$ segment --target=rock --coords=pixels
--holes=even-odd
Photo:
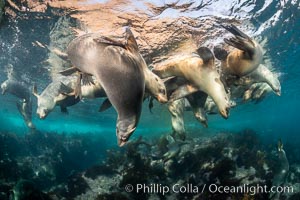
[[[95,1],[90,1],[84,2],[72,0],[52,0],[38,1],[31,0],[19,2],[14,10],[21,12],[44,13],[50,9],[53,15],[68,15],[78,22],[77,28],[81,30],[80,34],[88,32],[99,32],[105,35],[121,35],[124,31],[124,26],[130,26],[134,34],[137,38],[138,45],[141,52],[148,64],[157,62],[167,56],[183,52],[188,53],[192,52],[200,45],[208,44],[216,35],[220,35],[224,30],[218,30],[215,26],[220,18],[212,16],[208,18],[204,16],[193,16],[193,12],[198,11],[203,7],[196,6],[197,2],[187,3],[179,3],[179,2],[160,4],[145,1],[141,2],[142,6],[137,5],[135,2],[129,1],[117,0],[105,1],[102,3]],[[174,15],[166,15],[165,12],[174,12]]]

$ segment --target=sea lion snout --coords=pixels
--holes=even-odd
[[[121,147],[125,145],[129,139],[131,135],[132,135],[136,128],[135,126],[134,128],[133,128],[128,131],[124,132],[118,131],[118,128],[117,131],[118,145]]]
[[[161,103],[167,103],[168,101],[167,96],[162,94],[158,94],[157,96],[157,100]]]
[[[132,135],[136,128],[136,119],[134,118],[130,118],[132,119],[118,120],[118,121],[116,129],[116,133],[118,142],[118,145],[121,147],[125,145],[129,139],[131,135]]]
[[[226,107],[225,109],[221,110],[220,111],[221,116],[225,119],[228,119],[229,115],[230,106]]]
[[[40,119],[45,119],[48,113],[47,112],[45,109],[41,109],[37,110],[37,113],[36,113]]]
[[[281,91],[279,90],[275,90],[276,95],[281,96]]]

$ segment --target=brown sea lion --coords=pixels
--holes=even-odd
[[[182,86],[185,93],[187,95],[200,90],[211,96],[218,106],[220,114],[225,118],[228,118],[229,108],[229,98],[226,93],[223,85],[220,79],[220,76],[215,68],[214,61],[214,56],[208,48],[204,47],[200,47],[197,51],[197,54],[192,54],[181,56],[177,56],[173,58],[167,60],[154,66],[153,72],[159,75],[160,77],[165,78],[173,76],[177,76],[185,78],[190,84]],[[179,98],[174,97],[174,101]],[[180,91],[179,94],[183,94]]]
[[[248,74],[255,70],[262,62],[263,57],[263,53],[262,48],[259,43],[241,31],[235,26],[233,24],[228,26],[220,25],[235,36],[229,39],[225,38],[224,40],[227,44],[236,48],[228,54],[223,51],[218,52],[219,48],[214,51],[216,58],[222,61],[221,65],[223,73],[229,74],[236,75],[240,77]]]
[[[118,113],[117,125],[116,132],[119,146],[123,146],[127,141],[136,128],[140,117],[145,86],[145,80],[143,71],[143,67],[147,66],[142,56],[140,55],[136,41],[132,33],[128,27],[126,30],[127,44],[120,46],[103,43],[97,34],[86,34],[74,39],[69,45],[67,49],[68,57],[74,66],[81,72],[89,75],[93,75],[103,88],[109,100]]]

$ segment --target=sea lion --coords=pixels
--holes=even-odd
[[[9,78],[1,84],[2,94],[10,93],[20,99],[16,104],[17,108],[19,112],[22,116],[27,127],[32,130],[36,128],[35,127],[32,121],[32,103],[31,99],[30,90],[28,86],[24,83],[13,79],[14,78]]]
[[[235,26],[232,24],[228,26],[220,25],[235,36],[229,39],[225,38],[224,40],[227,44],[236,48],[228,54],[223,51],[218,52],[222,49],[217,49],[214,51],[216,58],[222,61],[221,64],[222,72],[228,74],[236,75],[240,77],[244,76],[250,73],[256,69],[262,62],[263,58],[263,52],[262,48],[259,43],[241,31]]]
[[[58,78],[49,84],[43,91],[40,95],[37,92],[36,84],[33,89],[33,93],[37,98],[37,114],[41,119],[45,119],[48,115],[54,108],[56,106],[60,106],[62,112],[67,113],[67,108],[76,104],[80,101],[79,97],[75,97],[75,90],[77,78],[74,76],[64,77]],[[99,83],[95,80],[92,80],[94,84],[84,85],[81,86],[82,96],[84,98],[92,99],[102,97],[107,97],[103,89]]]
[[[204,47],[200,47],[197,51],[197,55],[195,54],[191,54],[183,56],[177,56],[173,58],[167,60],[155,65],[153,71],[155,73],[161,77],[166,78],[171,76],[175,76],[184,77],[191,84],[183,87],[194,88],[190,93],[194,92],[200,90],[211,96],[218,106],[220,114],[225,118],[228,118],[229,110],[229,98],[226,93],[224,86],[221,81],[219,74],[215,68],[214,63],[214,56],[208,48]],[[185,93],[188,95],[189,93]]]
[[[32,122],[32,101],[21,101],[23,102],[18,102],[16,103],[18,110],[22,116],[28,128],[33,129],[35,129],[35,125]]]
[[[17,81],[18,80],[8,79],[1,84],[2,94],[9,93],[17,97],[26,101],[30,101],[31,97],[29,88],[28,87],[25,83]]]
[[[258,68],[249,74],[245,76],[240,78],[236,81],[235,82],[236,85],[248,85],[256,83],[267,83],[272,89],[276,95],[280,96],[281,94],[281,86],[277,75],[270,70],[269,68],[262,64],[260,64]]]
[[[109,100],[118,113],[116,132],[119,146],[123,146],[128,140],[136,128],[140,117],[145,87],[145,79],[143,71],[143,66],[148,67],[140,53],[135,38],[128,27],[126,30],[126,44],[123,46],[103,43],[101,38],[96,34],[86,34],[78,37],[71,41],[67,49],[68,57],[73,65],[82,73],[93,75],[103,88]]]
[[[278,162],[278,167],[277,171],[274,176],[272,182],[272,186],[277,187],[283,186],[281,187],[283,187],[286,182],[287,177],[289,172],[289,163],[285,153],[281,139],[279,139],[278,144],[277,150],[278,152],[278,159],[277,164]],[[280,199],[281,193],[279,192],[271,192],[269,196],[270,199],[273,200],[273,199],[275,200]]]
[[[184,117],[185,99],[183,98],[176,100],[168,104],[168,109],[171,114],[171,121],[173,132],[174,137],[179,139],[184,140],[186,136],[185,135],[184,121]]]

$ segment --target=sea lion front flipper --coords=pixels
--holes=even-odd
[[[103,102],[99,109],[99,112],[102,112],[110,108],[112,105],[108,98],[106,98]]]
[[[177,76],[171,76],[169,77],[163,78],[162,81],[166,84],[169,82],[175,81],[174,82],[177,80]]]
[[[68,114],[68,112],[67,107],[61,106],[60,105],[61,112],[67,114]]]
[[[82,73],[82,84],[85,85],[92,85],[90,84],[95,85],[94,80],[93,80],[91,75],[84,73]]]
[[[154,98],[151,96],[149,100],[149,105],[148,105],[150,112],[151,113],[152,113],[152,109],[154,106],[153,102]]]
[[[22,106],[20,101],[17,101],[16,104],[17,108],[19,112],[22,116],[24,115],[23,112],[24,114],[23,110],[23,106]]]
[[[68,76],[73,74],[74,73],[80,71],[75,67],[72,67],[68,68],[64,70],[59,72],[59,74],[63,75],[64,76]]]
[[[179,87],[170,95],[169,102],[171,102],[179,99],[196,92],[200,90],[196,87],[190,84],[186,84],[184,85],[183,85]]]

